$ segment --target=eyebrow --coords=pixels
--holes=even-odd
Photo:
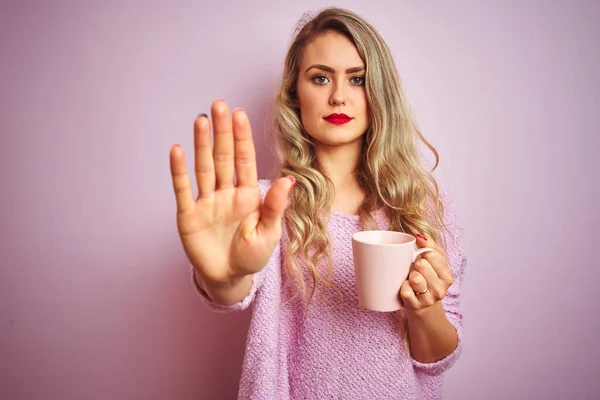
[[[321,70],[332,73],[336,73],[334,69],[328,66],[321,64],[315,64],[306,69],[306,73],[307,72],[311,69],[315,68]],[[366,69],[362,66],[357,66],[359,67],[354,67],[346,69],[345,73],[349,74],[363,71]]]

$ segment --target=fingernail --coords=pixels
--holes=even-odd
[[[208,118],[207,114],[203,113],[201,113],[197,115],[197,119],[203,117],[204,117]]]
[[[420,234],[416,234],[417,237],[421,238],[426,241],[428,240],[426,237]]]
[[[238,111],[243,111],[243,108],[236,108],[233,110],[233,114],[234,113]]]
[[[290,175],[286,177],[292,181],[292,186],[294,186],[296,182],[296,178]]]

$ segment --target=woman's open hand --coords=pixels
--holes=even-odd
[[[194,143],[195,147],[194,162],[198,196],[194,199],[191,183],[187,173],[183,149],[177,145],[173,146],[170,153],[170,166],[177,208],[177,226],[184,250],[189,260],[205,282],[220,284],[260,271],[266,264],[281,237],[281,223],[287,198],[295,182],[292,178],[282,178],[274,182],[263,201],[258,183],[255,148],[248,116],[243,110],[234,110],[233,115],[224,101],[217,100],[211,105],[214,139],[214,148],[211,144],[210,123],[208,116],[199,116],[194,122]]]

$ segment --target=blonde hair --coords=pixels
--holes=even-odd
[[[438,153],[426,140],[416,124],[402,90],[394,61],[384,40],[368,22],[350,11],[338,8],[326,8],[307,21],[302,20],[286,56],[281,86],[273,104],[276,153],[275,178],[291,174],[298,181],[291,193],[290,202],[285,214],[285,235],[284,272],[291,281],[296,295],[302,295],[308,306],[319,283],[327,287],[332,287],[331,279],[333,271],[330,243],[326,228],[333,198],[333,184],[320,170],[311,138],[303,128],[297,103],[296,88],[300,62],[304,48],[322,34],[333,30],[342,34],[353,42],[366,67],[365,86],[371,123],[365,135],[364,146],[357,171],[357,181],[366,195],[359,211],[361,225],[366,228],[376,226],[372,212],[382,209],[390,220],[390,229],[414,234],[421,233],[437,242],[440,238],[440,229],[443,212],[436,181],[432,175],[439,161]],[[434,153],[436,162],[431,172],[423,166],[418,151],[418,139]],[[303,270],[305,264],[312,278],[312,287],[308,296]],[[319,271],[318,264],[323,261],[327,267],[325,271]],[[431,214],[432,204],[434,212],[433,219]]]

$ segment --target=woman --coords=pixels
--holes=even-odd
[[[418,158],[417,140],[422,140],[437,155],[421,134],[407,107],[389,49],[374,28],[357,15],[344,9],[332,8],[321,11],[298,31],[287,54],[281,88],[274,107],[278,162],[275,181],[258,180],[254,147],[249,121],[243,110],[230,111],[225,101],[214,101],[211,110],[214,134],[214,149],[210,140],[210,121],[204,113],[195,120],[195,163],[198,197],[194,200],[182,149],[175,145],[171,151],[171,167],[177,203],[177,223],[184,250],[192,265],[194,281],[207,305],[217,311],[243,310],[254,304],[238,397],[257,399],[294,399],[333,398],[408,399],[441,397],[442,375],[454,363],[461,353],[462,315],[459,309],[459,293],[466,263],[450,202]],[[372,227],[406,232],[417,236],[417,246],[436,248],[415,262],[408,278],[398,290],[404,307],[400,313],[378,313],[363,309],[358,305],[352,260],[351,234]]]

